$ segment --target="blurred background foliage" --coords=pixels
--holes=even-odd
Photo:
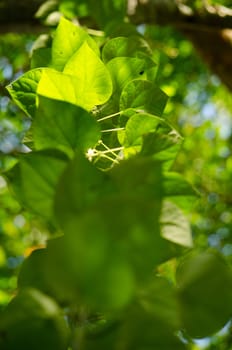
[[[11,33],[0,36],[0,172],[3,172],[11,167],[15,163],[14,153],[23,151],[24,146],[22,141],[26,130],[28,129],[30,122],[26,116],[12,103],[6,91],[5,86],[20,75],[29,68],[29,56],[32,45],[36,38],[36,35],[26,35]],[[8,188],[4,177],[0,176],[0,309],[8,303],[15,291],[17,285],[17,281],[16,277],[18,269],[25,256],[28,255],[33,247],[43,242],[43,235],[32,217],[25,213],[13,196]]]
[[[222,84],[217,76],[211,74],[206,66],[198,56],[191,43],[171,27],[147,26],[138,26],[138,31],[144,34],[154,52],[154,57],[157,64],[157,83],[170,97],[165,112],[166,117],[180,132],[184,138],[183,147],[176,160],[174,169],[182,173],[196,188],[200,192],[200,197],[191,213],[190,218],[196,249],[203,250],[209,246],[217,249],[232,263],[232,198],[231,194],[232,190],[232,99],[231,94]],[[23,138],[30,125],[30,121],[9,99],[5,86],[29,68],[31,48],[38,35],[9,33],[0,36],[0,172],[6,170],[14,164],[14,154],[24,150]],[[44,243],[45,236],[41,225],[20,207],[11,194],[3,177],[0,175],[0,309],[11,299],[16,287],[16,274],[21,263],[33,248]],[[231,349],[230,323],[220,334],[205,340],[194,343],[190,349],[224,350]],[[84,1],[80,1],[77,9],[74,1],[62,1],[58,9],[71,17],[79,10],[85,15]],[[211,0],[211,4],[217,3],[228,7],[232,6],[232,0],[218,1]],[[201,6],[202,2],[198,0],[190,1],[185,2],[195,8]]]

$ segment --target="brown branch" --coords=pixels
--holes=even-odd
[[[144,23],[148,24],[171,25],[177,29],[189,39],[193,44],[197,51],[210,68],[213,73],[217,75],[226,86],[232,91],[232,10],[221,6],[209,6],[206,0],[204,2],[204,6],[198,10],[194,10],[188,7],[180,0],[129,0],[129,4],[133,2],[133,6],[130,6],[130,18],[133,23],[138,24]]]
[[[232,10],[223,6],[205,6],[198,10],[195,10],[185,5],[179,0],[128,0],[129,17],[132,23],[137,24],[153,24],[155,23],[161,25],[173,25],[177,27],[190,26],[203,26],[206,28],[216,30],[227,29],[232,28]]]
[[[19,0],[21,1],[13,0],[0,0],[0,33],[2,34],[11,32],[20,33],[40,33],[45,30],[42,28],[41,23],[35,18],[35,14],[39,7],[45,0]]]
[[[48,28],[39,22],[35,20],[28,20],[25,22],[16,22],[0,23],[0,34],[14,33],[21,34],[38,34],[38,35],[42,33],[47,32]]]

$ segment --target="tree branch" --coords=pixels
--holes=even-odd
[[[129,16],[132,23],[139,24],[145,23],[148,24],[171,25],[187,37],[193,44],[200,55],[210,68],[212,72],[219,76],[222,82],[232,91],[232,10],[222,6],[209,6],[207,1],[205,0],[201,9],[195,10],[187,6],[180,0],[128,0],[129,8],[130,11]]]
[[[195,10],[187,6],[180,0],[128,0],[129,17],[132,23],[136,24],[140,24],[144,23],[148,24],[173,25],[178,28],[178,27],[183,28],[200,26],[206,30],[211,30],[232,29],[232,10],[223,6],[203,6],[201,9]]]
[[[0,33],[16,32],[19,33],[32,33],[30,32],[36,33],[42,31],[42,27],[40,22],[35,18],[35,14],[39,7],[45,0],[30,0],[32,1],[24,0],[19,1],[15,0],[0,0]]]

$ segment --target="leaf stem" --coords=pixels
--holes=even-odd
[[[115,116],[119,115],[124,111],[119,111],[121,112],[117,112],[113,114],[103,117],[97,120],[99,122],[112,118]]]
[[[122,127],[123,128],[115,128],[111,129],[101,130],[102,133],[109,132],[118,131],[126,129]]]
[[[111,153],[117,156],[118,155],[113,152],[118,151],[125,149],[123,148],[125,147],[119,147],[115,148],[103,151],[98,151],[102,154],[104,154]]]

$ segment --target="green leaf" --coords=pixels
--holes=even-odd
[[[107,62],[116,57],[134,57],[141,58],[146,60],[148,65],[155,66],[155,63],[150,56],[152,55],[152,52],[146,41],[142,37],[133,35],[128,37],[120,37],[114,38],[110,40],[104,45],[102,53],[103,61],[107,63]]]
[[[172,166],[181,147],[183,139],[176,130],[166,123],[160,123],[158,128],[153,132],[148,133],[143,135],[143,142],[141,151],[141,155],[145,156],[149,156],[149,155],[162,162],[164,171],[169,170],[171,166]]]
[[[64,73],[67,74],[73,75],[78,78],[78,89],[82,93],[82,100],[93,99],[94,101],[93,105],[98,104],[102,104],[108,100],[112,93],[112,84],[111,79],[109,73],[104,64],[98,57],[94,51],[90,47],[86,41],[80,48],[70,59],[66,64],[64,68]]]
[[[127,304],[134,293],[134,278],[132,270],[124,256],[121,256],[117,247],[113,247],[113,241],[110,240],[110,234],[106,230],[103,218],[96,211],[85,211],[81,216],[77,217],[74,214],[65,225],[65,236],[49,240],[46,249],[34,251],[24,262],[21,269],[19,277],[19,288],[31,286],[36,287],[54,297],[63,305],[75,304],[77,306],[85,304],[94,308],[102,310],[109,310],[121,308]]]
[[[56,246],[48,246],[48,252],[50,257],[49,264],[49,270],[52,266],[51,275],[51,280],[56,275],[56,284],[60,291],[68,287],[69,291],[74,294],[70,297],[72,301],[79,301],[95,309],[107,311],[120,309],[126,305],[131,299],[134,293],[134,277],[132,269],[128,263],[126,257],[121,255],[116,243],[115,245],[104,221],[104,219],[98,211],[90,210],[85,212],[80,216],[76,218],[74,214],[66,224],[64,228],[65,235]],[[53,273],[57,268],[57,260],[61,258],[63,262],[60,266],[60,271]]]
[[[166,324],[170,326],[171,329],[176,330],[180,329],[180,323],[179,306],[176,293],[176,290],[173,285],[169,281],[162,277],[155,276],[148,285],[139,292],[139,296],[138,301],[144,308],[148,312],[152,314],[162,321]]]
[[[36,93],[38,84],[41,77],[42,71],[42,70],[38,68],[27,72],[7,86],[7,89],[13,99],[18,106],[29,116],[34,116],[36,108]]]
[[[85,229],[76,230],[83,215],[90,217],[96,216],[98,221],[94,224],[95,228],[93,234],[100,235],[100,231],[111,242],[109,250],[114,249],[123,261],[127,261],[133,268],[134,274],[139,284],[150,277],[155,265],[170,257],[169,243],[160,236],[159,227],[159,217],[161,205],[161,188],[160,184],[161,174],[161,166],[151,159],[132,159],[115,166],[111,172],[105,173],[97,169],[83,156],[77,155],[70,163],[63,174],[57,187],[55,204],[56,216],[65,233],[65,237],[76,234],[78,239],[82,239]],[[145,253],[147,259],[143,258]],[[134,176],[130,177],[132,172]],[[97,265],[96,261],[93,265]]]
[[[35,50],[34,50],[32,55],[31,62],[31,68],[33,69],[43,67],[47,67],[50,65],[51,57],[51,49],[49,48],[39,48]]]
[[[67,159],[65,155],[61,153],[48,150],[50,151],[40,151],[31,153],[21,156],[20,161],[13,170],[11,175],[13,177],[11,182],[14,190],[18,198],[22,203],[27,208],[38,215],[48,220],[53,218],[53,203],[56,186],[61,175],[66,165]]]
[[[186,259],[182,262],[177,270],[177,281],[182,321],[182,326],[190,336],[203,338],[212,334],[220,330],[229,320],[231,316],[232,306],[232,274],[231,270],[221,256],[210,252],[206,252]]]
[[[60,71],[62,71],[70,58],[78,51],[85,41],[86,41],[91,48],[99,56],[99,51],[98,47],[96,43],[88,34],[85,30],[69,21],[64,18],[61,18],[58,26],[56,30],[52,46],[52,67]]]
[[[107,64],[107,68],[109,69],[113,82],[114,93],[120,95],[120,94],[124,87],[127,83],[134,79],[141,79],[142,76],[145,80],[146,78],[146,71],[150,68],[152,68],[147,63],[145,59],[138,58],[124,57],[116,57],[108,62]]]
[[[143,306],[134,304],[128,311],[127,309],[126,318],[122,327],[120,335],[120,349],[125,350],[144,349],[149,350],[154,349],[171,350],[169,349],[178,350],[184,350],[185,346],[175,334],[173,330],[169,323],[165,321],[158,317],[151,310]]]
[[[26,289],[18,293],[6,308],[1,316],[0,325],[0,345],[2,349],[9,350],[21,349],[28,350],[39,350],[43,349],[48,350],[54,349],[61,350],[66,350],[68,345],[69,332],[64,318],[61,311],[55,301],[44,294],[35,289]]]
[[[120,130],[118,133],[118,140],[124,147],[124,155],[127,159],[131,155],[140,153],[143,156],[151,156],[155,159],[162,162],[164,170],[168,170],[173,163],[180,148],[182,141],[182,139],[178,133],[167,123],[162,119],[151,114],[140,112],[135,113],[134,109],[129,109],[122,113],[119,120],[119,125],[123,128],[125,124],[125,130]]]
[[[66,305],[71,301],[75,300],[76,306],[79,302],[78,297],[78,288],[73,274],[70,275],[67,265],[67,258],[64,254],[64,237],[57,237],[48,241],[48,246],[44,249],[38,249],[34,251],[23,261],[18,278],[18,287],[20,290],[28,287],[35,288],[52,297],[62,305]],[[56,269],[58,265],[60,269]],[[55,251],[58,254],[54,254]]]
[[[122,139],[123,133],[120,133],[120,141],[124,147],[138,146],[142,146],[142,142],[143,140],[142,136],[147,133],[156,130],[160,123],[163,123],[162,119],[153,115],[140,112],[142,113],[134,113],[129,119],[126,124],[124,133],[124,137]]]
[[[121,161],[120,164],[112,168],[109,172],[110,177],[114,180],[120,192],[133,195],[137,194],[152,199],[161,198],[163,194],[161,187],[156,187],[157,183],[162,181],[161,168],[160,164],[154,160],[148,157],[135,157],[128,160]],[[133,176],[130,175],[133,174]]]
[[[73,160],[68,165],[60,179],[57,187],[55,203],[56,216],[61,225],[70,220],[70,216],[77,215],[83,212],[87,208],[91,207],[101,197],[111,191],[113,186],[107,174],[99,170],[81,154],[77,154]]]
[[[109,202],[106,202],[104,211],[109,222],[110,232],[115,232],[116,237],[119,233],[128,240],[126,245],[122,239],[123,250],[133,266],[135,267],[135,273],[139,278],[140,282],[144,281],[150,274],[155,265],[164,261],[172,256],[169,245],[160,235],[159,218],[161,209],[162,189],[162,184],[161,165],[151,158],[145,158],[135,157],[123,162],[110,171],[110,175],[120,190],[118,198],[113,197]],[[143,258],[145,253],[146,259]]]
[[[183,213],[177,206],[172,203],[168,201],[164,201],[162,207],[160,219],[161,229],[161,235],[166,239],[176,244],[187,247],[192,247],[193,245],[192,236],[191,231],[190,224],[186,217]]]
[[[71,154],[77,150],[85,152],[90,148],[93,148],[101,136],[99,125],[93,117],[88,112],[81,108],[65,102],[44,98],[46,97],[39,97],[39,106],[33,126],[34,126],[33,132],[35,145],[36,149],[52,148],[56,150],[56,148]]]
[[[121,322],[117,320],[113,320],[101,320],[98,322],[93,323],[91,327],[86,328],[84,336],[80,333],[78,341],[78,344],[83,344],[83,348],[86,350],[90,350],[99,349],[103,350],[114,349],[114,346],[112,349],[112,344],[117,345],[120,338],[119,339],[119,334],[120,326]]]
[[[51,69],[44,71],[37,90],[38,94],[47,97],[68,102],[79,106],[90,111],[95,105],[100,105],[106,102],[110,98],[112,91],[112,82],[109,73],[103,63],[89,46],[86,41],[81,47],[71,58],[67,63],[64,69],[64,74]]]
[[[126,85],[123,90],[120,99],[120,110],[125,110],[129,108],[134,108],[141,111],[153,114],[157,116],[161,117],[164,109],[167,102],[168,97],[164,92],[151,82],[146,80],[133,80]]]
[[[189,182],[180,174],[173,172],[165,172],[164,175],[164,179],[163,184],[164,194],[166,198],[174,202],[183,209],[186,209],[191,208],[196,201],[198,194],[197,192]]]
[[[39,290],[48,295],[51,295],[51,284],[46,278],[46,274],[45,272],[47,268],[47,249],[37,249],[32,252],[23,262],[21,266],[18,278],[18,287],[21,291],[21,289],[31,287]]]

